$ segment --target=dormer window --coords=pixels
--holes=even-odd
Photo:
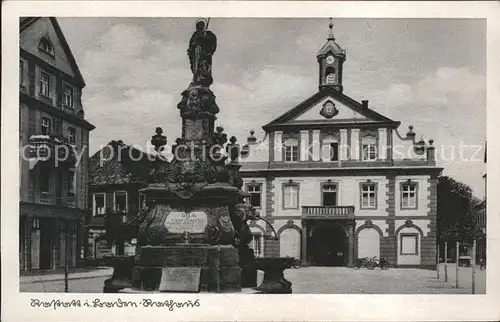
[[[294,138],[289,138],[284,141],[285,157],[285,162],[297,162],[299,159],[299,143],[298,139]]]
[[[54,55],[54,49],[51,42],[50,41],[47,37],[42,37],[40,40],[38,49],[48,54],[53,57]]]

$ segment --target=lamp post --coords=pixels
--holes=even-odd
[[[65,288],[64,292],[67,293],[69,288],[68,282],[69,268],[69,252],[68,248],[69,244],[69,237],[74,234],[75,230],[75,226],[71,220],[63,220],[61,223],[62,232],[64,235],[65,252],[64,256],[65,260],[64,273],[64,278]]]

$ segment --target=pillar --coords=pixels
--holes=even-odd
[[[339,156],[339,160],[343,161],[348,159],[348,144],[347,129],[340,129],[340,137]]]
[[[387,158],[387,147],[388,143],[387,140],[387,130],[384,128],[379,128],[378,131],[378,155],[380,160],[386,160]]]
[[[300,161],[305,161],[309,160],[309,131],[307,130],[303,130],[301,131],[300,132]]]
[[[352,129],[351,132],[351,159],[354,160],[360,160],[360,135],[360,130],[358,129]]]
[[[282,136],[283,132],[281,131],[275,131],[274,134],[274,161],[280,162],[282,161],[283,151],[283,147]]]
[[[312,132],[313,138],[313,143],[312,141],[313,147],[313,161],[320,161],[320,148],[321,150],[320,143],[320,130],[313,130],[313,134]]]
[[[307,227],[307,223],[304,219],[302,222],[301,245],[301,260],[302,264],[307,264],[307,233],[308,235]]]
[[[348,267],[352,267],[354,263],[354,224],[350,224],[347,228],[348,242],[349,253],[348,258]]]

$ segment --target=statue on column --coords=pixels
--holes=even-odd
[[[190,61],[191,70],[193,74],[193,84],[205,86],[210,86],[213,82],[211,70],[212,70],[212,57],[215,52],[217,44],[217,40],[215,34],[208,30],[209,18],[206,22],[203,18],[196,21],[196,29],[191,38],[189,43],[188,54]]]

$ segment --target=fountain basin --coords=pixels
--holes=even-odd
[[[294,258],[288,257],[271,257],[269,258],[257,258],[255,264],[257,269],[264,271],[264,277],[263,281],[255,290],[265,294],[292,294],[292,283],[284,278],[284,270],[292,267]]]
[[[104,284],[103,293],[117,293],[121,290],[128,287],[132,286],[132,272],[134,264],[134,256],[120,255],[116,256],[105,256],[106,265],[113,268],[113,273],[110,279],[105,280]]]

